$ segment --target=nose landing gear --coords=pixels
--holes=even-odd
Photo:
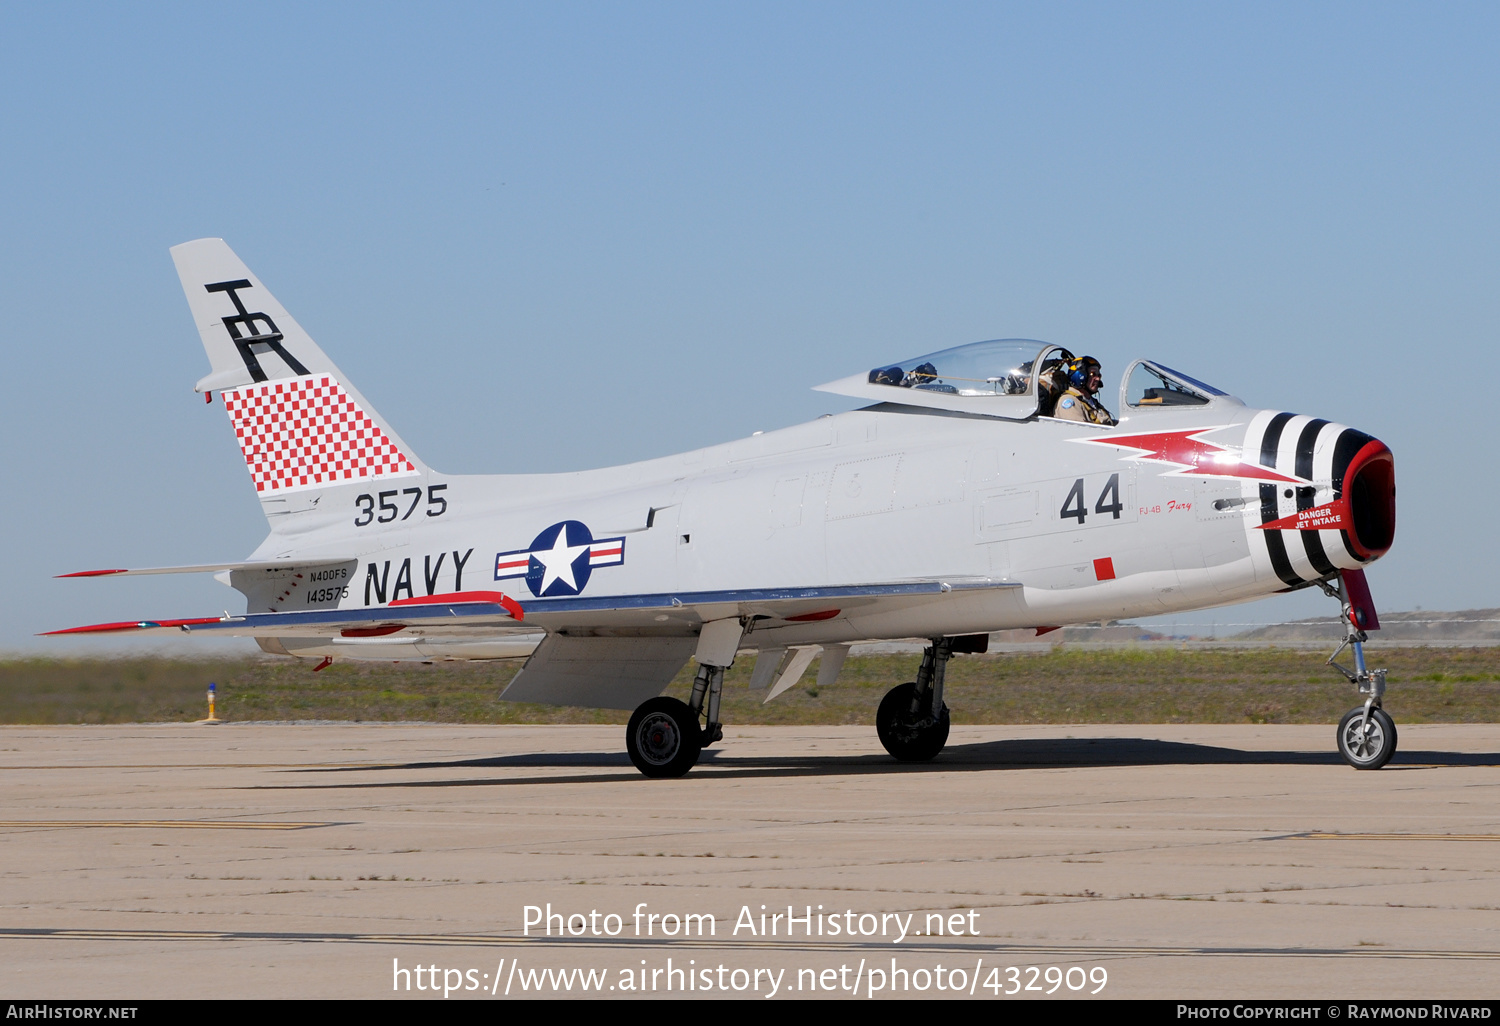
[[[1340,600],[1346,637],[1326,662],[1359,688],[1359,694],[1368,696],[1364,704],[1349,711],[1340,720],[1336,736],[1339,753],[1350,766],[1363,770],[1380,769],[1394,755],[1397,745],[1397,731],[1393,719],[1381,708],[1386,686],[1386,669],[1367,670],[1362,646],[1368,637],[1361,624],[1362,617],[1351,598],[1348,583],[1340,576],[1337,589],[1326,582],[1319,582],[1325,594]],[[1352,650],[1355,665],[1353,671],[1335,662],[1346,647]]]

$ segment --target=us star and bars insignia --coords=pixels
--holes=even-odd
[[[587,584],[592,572],[596,568],[624,564],[625,537],[595,539],[583,522],[569,520],[550,526],[537,535],[529,548],[497,553],[494,574],[495,581],[524,577],[532,594],[538,597],[566,596],[579,594]]]

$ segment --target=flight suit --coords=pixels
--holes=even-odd
[[[1058,400],[1053,416],[1058,419],[1063,419],[1109,426],[1114,426],[1117,422],[1109,412],[1096,399],[1075,387],[1069,387]]]

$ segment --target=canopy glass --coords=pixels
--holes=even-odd
[[[1044,351],[1057,348],[1034,340],[1006,339],[978,342],[926,354],[871,369],[866,377],[869,384],[971,397],[1014,396],[1033,394],[1035,386],[1034,365]],[[1065,350],[1056,350],[1051,359],[1066,358]]]

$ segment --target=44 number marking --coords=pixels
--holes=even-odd
[[[1121,513],[1125,507],[1120,494],[1119,472],[1109,476],[1093,505],[1093,513],[1099,515],[1110,514],[1115,521],[1121,518]],[[1081,525],[1085,523],[1088,513],[1085,496],[1085,482],[1083,478],[1077,478],[1067,494],[1060,511],[1060,517],[1064,519],[1073,518]]]

